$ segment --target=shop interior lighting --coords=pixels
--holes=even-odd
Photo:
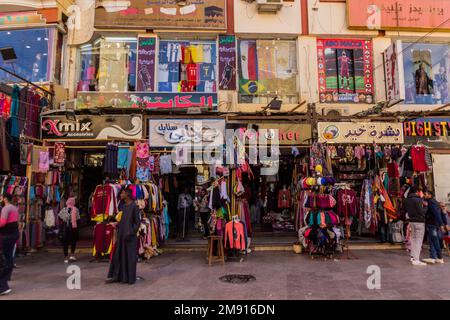
[[[10,47],[6,47],[4,48],[0,48],[0,53],[4,62],[7,63],[11,63],[17,60],[17,56],[15,52],[14,48]]]

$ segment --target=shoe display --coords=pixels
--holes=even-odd
[[[423,263],[424,262],[428,264],[434,264],[436,262],[435,259],[429,258],[425,258],[427,259],[423,259]]]

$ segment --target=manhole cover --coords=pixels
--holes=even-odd
[[[220,277],[220,280],[224,282],[233,283],[237,284],[251,282],[249,281],[254,281],[257,279],[252,275],[233,274],[231,275],[227,275]]]

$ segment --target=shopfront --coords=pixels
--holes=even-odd
[[[428,177],[429,181],[428,186],[435,191],[436,199],[449,205],[450,184],[449,175],[450,153],[449,148],[450,138],[449,140],[450,119],[445,117],[429,117],[425,118],[418,118],[413,120],[405,121],[403,125],[405,140],[405,145],[417,148],[424,148],[431,156],[432,165]]]
[[[41,131],[44,146],[33,150],[33,161],[30,166],[31,175],[30,196],[30,222],[41,223],[49,242],[55,241],[55,237],[58,232],[58,226],[52,218],[63,206],[68,197],[75,197],[81,215],[82,225],[81,239],[85,241],[84,245],[92,246],[94,258],[101,259],[107,257],[111,252],[114,228],[109,222],[114,221],[119,211],[119,194],[124,187],[131,188],[137,204],[142,211],[140,244],[138,253],[143,260],[159,254],[157,246],[167,238],[166,227],[169,227],[168,217],[164,213],[162,190],[148,175],[148,143],[144,138],[144,124],[141,115],[123,114],[94,115],[77,113],[72,116],[42,116]],[[147,171],[141,169],[142,163],[146,163]]]
[[[403,127],[401,123],[392,122],[318,122],[319,143],[313,146],[310,161],[311,166],[316,172],[314,176],[320,178],[317,182],[305,180],[305,186],[311,185],[318,199],[324,198],[332,201],[317,202],[319,210],[330,209],[337,214],[342,237],[346,239],[354,239],[364,236],[375,237],[382,242],[399,243],[403,241],[403,225],[405,218],[402,208],[402,201],[406,183],[414,182],[419,184],[424,181],[422,173],[423,168],[416,168],[415,174],[410,168],[411,160],[409,151],[404,147]],[[315,186],[326,181],[326,187],[314,190]],[[314,206],[308,206],[314,210]]]
[[[234,177],[233,196],[235,208],[239,211],[248,212],[255,240],[265,236],[284,235],[293,235],[298,228],[300,207],[298,200],[298,185],[300,178],[306,175],[310,141],[311,137],[311,126],[307,123],[259,121],[251,120],[247,122],[241,122],[237,120],[227,123],[227,129],[232,131],[239,141],[244,141],[245,149],[249,155],[248,162],[248,168],[245,172],[238,168],[230,170]],[[232,145],[231,141],[227,140],[227,146]],[[239,154],[239,147],[236,148]]]

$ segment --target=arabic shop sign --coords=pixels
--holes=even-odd
[[[79,92],[77,96],[78,100],[78,108],[106,107],[111,106],[115,108],[132,108],[155,109],[175,109],[198,108],[207,108],[211,110],[217,110],[217,93],[168,93],[136,92]]]
[[[127,1],[97,1],[98,5],[95,11],[95,27],[106,28],[111,27],[148,29],[163,28],[215,29],[223,30],[226,29],[226,0],[205,0],[187,1],[186,5],[180,6],[177,0],[129,0]]]
[[[404,142],[402,123],[365,122],[356,123],[348,122],[318,122],[319,142],[324,143],[370,143],[393,144],[398,144]]]
[[[200,145],[200,147],[209,146],[218,146],[223,145],[225,129],[225,120],[221,119],[149,119],[149,139],[151,147],[173,147],[179,145]]]
[[[97,139],[102,140],[106,140],[110,138],[125,138],[142,139],[142,117],[137,115],[127,116],[123,115],[101,116],[85,116],[77,115],[75,121],[66,119],[66,116],[58,116],[42,117],[41,122],[41,139],[64,140]]]
[[[446,30],[450,30],[450,21],[448,18],[450,15],[450,1],[446,0],[435,0],[431,1],[415,0],[404,0],[400,1],[384,0],[347,0],[348,23],[349,28],[360,29],[390,29],[394,30],[403,29],[416,30],[421,29]]]

